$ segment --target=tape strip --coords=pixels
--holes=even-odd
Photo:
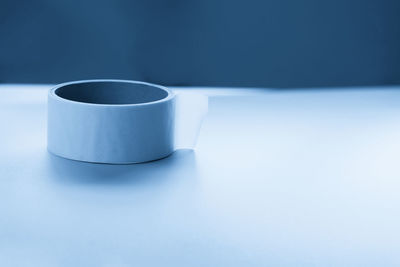
[[[177,149],[193,149],[196,145],[202,123],[208,111],[208,97],[202,94],[191,92],[181,92],[177,93],[174,91],[176,93],[175,116],[175,125],[174,148]]]

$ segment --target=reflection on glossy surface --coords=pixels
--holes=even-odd
[[[137,185],[157,186],[159,184],[164,182],[171,183],[177,174],[183,171],[189,174],[195,173],[195,155],[193,150],[187,149],[182,149],[176,151],[168,157],[158,160],[145,163],[135,164],[116,165],[110,164],[101,164],[81,162],[62,158],[49,153],[47,161],[50,175],[56,182],[69,184],[108,185],[118,185],[122,186]],[[189,180],[195,177],[188,177]]]

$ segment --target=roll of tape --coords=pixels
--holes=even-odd
[[[208,100],[206,96],[192,93],[181,93],[177,94],[163,86],[143,82],[123,80],[85,80],[60,84],[51,89],[48,95],[48,123],[47,128],[48,148],[49,152],[65,158],[81,161],[100,163],[119,164],[140,163],[165,158],[178,148],[194,148],[202,120],[208,110]]]

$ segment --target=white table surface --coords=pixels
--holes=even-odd
[[[295,90],[198,88],[192,89],[210,95],[209,113],[204,123],[195,151],[182,150],[163,160],[137,165],[105,165],[76,162],[50,155],[46,150],[46,97],[48,86],[1,85],[0,93],[0,266],[321,266],[400,266],[400,87],[386,87],[318,90]]]

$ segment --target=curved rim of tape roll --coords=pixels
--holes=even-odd
[[[130,106],[128,107],[137,106],[143,106],[161,103],[167,101],[171,100],[176,94],[172,91],[166,87],[156,84],[149,83],[140,81],[129,80],[115,79],[90,79],[88,80],[81,80],[68,82],[59,84],[52,88],[49,92],[49,96],[50,96],[62,101],[71,102],[76,104],[85,105],[100,106],[115,107]],[[115,104],[91,103],[89,102],[84,102],[68,99],[60,96],[55,92],[59,89],[70,85],[81,84],[99,83],[103,83],[107,83],[105,82],[125,83],[137,85],[143,85],[157,88],[162,90],[166,92],[167,96],[161,99],[142,103],[120,104],[119,103]]]

